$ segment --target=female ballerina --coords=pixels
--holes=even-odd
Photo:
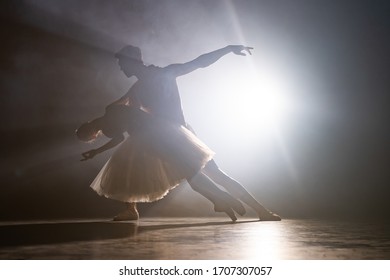
[[[79,139],[88,142],[94,140],[102,133],[112,139],[98,149],[90,150],[82,154],[85,160],[90,159],[102,152],[114,147],[123,142],[116,150],[91,184],[92,188],[99,194],[112,199],[126,202],[128,208],[113,219],[116,220],[135,220],[139,219],[136,202],[151,202],[161,199],[172,189],[185,179],[203,195],[213,203],[216,212],[225,212],[233,221],[237,220],[234,211],[241,215],[245,214],[245,210],[239,201],[234,199],[227,193],[220,190],[200,171],[213,156],[213,152],[191,132],[182,126],[173,124],[161,119],[156,118],[134,105],[110,104],[106,109],[105,115],[84,124],[75,132]],[[124,133],[129,135],[125,141]],[[201,182],[202,186],[198,186],[196,182]]]

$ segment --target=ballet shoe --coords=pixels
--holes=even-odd
[[[281,217],[278,215],[274,213],[270,212],[269,212],[265,214],[259,214],[259,219],[262,221],[281,221]]]
[[[231,219],[234,223],[237,219],[237,218],[234,213],[232,209],[226,209],[228,210],[224,211]]]
[[[234,213],[233,210],[242,216],[246,213],[246,211],[244,207],[241,203],[241,202],[226,193],[222,193],[221,197],[218,201],[214,203],[214,208],[215,212],[223,212],[227,214],[231,219],[234,223],[237,219],[237,218]]]
[[[125,211],[121,212],[113,218],[113,221],[127,221],[138,220],[139,218],[139,214],[137,210],[132,210],[126,209]]]
[[[243,206],[241,202],[233,197],[227,193],[223,193],[222,200],[229,205],[229,208],[231,208],[241,216],[245,215],[246,211],[245,207]]]
[[[219,206],[215,205],[214,206],[214,211],[217,212],[223,212],[227,214],[231,219],[234,223],[237,219],[237,218],[234,213],[233,210],[225,205],[226,206],[217,205]]]

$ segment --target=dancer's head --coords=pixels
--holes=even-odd
[[[118,59],[118,63],[121,69],[125,74],[128,78],[129,77],[136,75],[138,67],[144,66],[142,59],[142,56],[140,48],[131,45],[127,45],[118,51],[114,56]]]
[[[77,136],[79,140],[86,142],[91,142],[97,138],[101,133],[101,130],[99,126],[98,127],[98,123],[96,120],[92,120],[94,121],[87,122],[81,125],[76,131],[76,136]]]

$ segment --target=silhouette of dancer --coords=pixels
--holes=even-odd
[[[114,220],[136,220],[140,217],[136,206],[136,202],[151,202],[161,199],[173,188],[185,179],[190,182],[195,179],[205,185],[205,189],[209,192],[214,189],[215,194],[202,193],[214,203],[216,211],[225,212],[234,222],[237,218],[231,208],[243,216],[245,210],[241,203],[219,189],[200,171],[212,157],[214,153],[191,132],[180,124],[172,123],[154,116],[139,109],[134,103],[129,105],[117,104],[112,104],[106,107],[106,111],[104,115],[80,126],[76,133],[79,139],[88,142],[95,139],[102,133],[112,139],[100,148],[90,150],[82,154],[85,160],[90,159],[98,154],[114,147],[123,142],[116,150],[94,180],[91,186],[98,194],[127,203],[127,209],[115,217]],[[130,134],[125,141],[124,133]]]
[[[115,54],[121,69],[127,77],[135,76],[138,80],[123,97],[116,101],[116,103],[122,103],[129,99],[130,96],[140,104],[144,110],[159,118],[164,119],[172,123],[181,125],[194,132],[185,120],[178,88],[176,78],[189,73],[197,69],[206,67],[214,63],[228,53],[245,56],[247,51],[250,55],[253,48],[240,45],[230,45],[212,52],[201,55],[195,59],[186,63],[178,64],[172,64],[165,67],[160,67],[152,65],[145,65],[142,59],[141,50],[137,47],[129,45],[124,47]],[[240,200],[249,206],[256,212],[260,220],[279,221],[281,218],[267,209],[261,204],[238,182],[229,176],[218,167],[214,160],[210,160],[201,172],[223,187],[234,197]],[[196,177],[191,180],[193,189],[203,194],[215,197],[217,191],[213,188],[208,190],[205,189],[204,177]]]

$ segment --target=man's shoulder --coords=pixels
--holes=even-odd
[[[152,64],[147,66],[148,72],[153,75],[157,75],[161,74],[165,72],[165,69],[162,67],[154,65],[153,66]]]
[[[150,73],[152,73],[156,75],[170,75],[174,73],[172,70],[174,70],[172,63],[171,65],[170,65],[163,67],[157,66],[155,65],[151,65],[147,66],[150,71]]]
[[[165,69],[162,67],[151,64],[147,66],[148,69],[152,71],[159,71]]]

